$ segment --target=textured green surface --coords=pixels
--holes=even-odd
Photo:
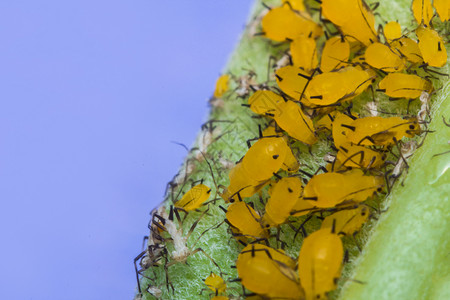
[[[448,82],[444,84],[435,80],[435,87],[443,87],[433,97],[432,122],[429,127],[437,132],[429,134],[423,146],[419,149],[410,163],[409,174],[400,178],[388,199],[388,211],[378,216],[381,220],[378,225],[373,218],[356,239],[362,244],[367,241],[361,256],[351,238],[343,240],[350,253],[350,263],[346,264],[339,285],[345,287],[339,299],[428,299],[448,299],[450,275],[448,271],[450,255],[448,227],[450,214],[448,200],[450,180],[447,170],[450,160],[450,153],[432,158],[433,154],[450,150],[450,129],[443,124],[441,114],[450,118],[449,101],[445,102],[445,95],[449,95],[450,89]],[[223,97],[223,103],[214,101],[209,120],[227,121],[215,123],[216,129],[212,132],[213,142],[206,147],[201,146],[208,138],[208,130],[201,130],[195,145],[205,150],[207,159],[211,163],[217,184],[226,186],[228,182],[226,163],[233,163],[241,158],[247,150],[245,140],[258,136],[258,124],[266,124],[266,119],[256,117],[249,109],[240,105],[247,100],[238,98],[232,90]],[[168,266],[168,277],[176,292],[169,291],[166,282],[165,259],[161,260],[162,264],[146,271],[145,275],[155,280],[141,279],[142,291],[150,287],[161,290],[163,299],[209,299],[212,291],[205,291],[201,297],[198,292],[206,288],[202,280],[212,271],[219,274],[218,268],[201,252],[187,258],[188,265],[179,263]],[[273,43],[261,37],[254,37],[249,34],[255,24],[250,23],[224,72],[234,76],[231,90],[237,87],[237,78],[248,74],[251,69],[256,75],[256,82],[275,86],[274,80],[268,81],[267,70],[270,56],[281,57],[287,46]],[[236,271],[232,267],[242,246],[233,239],[227,229],[227,223],[210,230],[200,238],[195,248],[200,247],[220,265],[227,281],[238,277]],[[180,185],[169,192],[165,204],[166,208],[189,189],[193,181],[201,179],[216,192],[209,167],[198,152],[194,150],[188,156],[189,162],[182,167],[178,179],[189,169],[185,184],[179,179]],[[409,9],[410,1],[382,1],[377,11],[383,16],[377,22],[397,20],[404,26],[412,28],[411,13]],[[295,143],[302,169],[313,173],[320,164],[324,165],[323,157],[329,150],[329,143],[321,141],[310,149],[299,143]],[[193,244],[203,231],[218,225],[223,221],[225,214],[218,206],[228,206],[220,199],[213,205],[209,205],[209,212],[201,218],[194,232],[186,242],[188,249],[194,250]],[[406,101],[391,102],[378,93],[379,107],[401,114],[406,112]],[[184,236],[206,208],[201,208],[199,212],[190,212],[182,225]],[[356,110],[364,116],[368,114],[363,105],[371,100],[369,93],[364,93],[354,101]],[[302,239],[298,237],[286,250],[292,257],[297,258]],[[239,297],[242,293],[242,287],[237,283],[228,283],[227,295]],[[288,225],[282,225],[281,240],[292,242],[293,232]],[[314,218],[307,225],[308,233],[320,227],[320,221]],[[168,254],[167,259],[170,265],[173,242],[167,241]],[[253,15],[258,15],[263,8],[258,0]],[[250,198],[258,208],[262,208],[258,196]],[[297,227],[303,220],[303,216],[292,223]],[[155,299],[150,294],[144,293],[142,299]],[[411,109],[416,111],[420,105],[416,100]],[[269,5],[277,5],[279,1],[263,1]],[[339,297],[340,289],[332,294],[332,298]],[[377,206],[377,200],[371,200],[370,205]],[[363,280],[363,284],[347,279]],[[404,178],[404,186],[399,185]],[[372,227],[377,228],[372,235]],[[270,240],[275,245],[275,239]]]
[[[410,163],[410,168],[402,186],[398,185],[388,197],[389,205],[388,211],[383,215],[357,263],[353,278],[366,283],[362,285],[349,280],[343,290],[340,299],[450,299],[443,295],[450,295],[450,170],[450,153],[433,157],[433,155],[450,150],[450,127],[445,126],[441,116],[450,116],[450,100],[445,96],[450,94],[450,84],[448,80],[442,90],[438,93],[433,108],[432,121],[428,128],[436,132],[429,134],[423,146],[416,151]]]

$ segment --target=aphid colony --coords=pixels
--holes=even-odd
[[[209,290],[212,299],[229,299],[237,297],[226,284],[239,281],[245,289],[238,293],[251,299],[325,299],[337,286],[347,251],[341,239],[353,238],[370,217],[381,212],[368,201],[378,194],[388,193],[393,180],[400,175],[401,170],[394,170],[392,166],[408,166],[402,152],[403,140],[426,132],[426,119],[421,115],[415,116],[410,113],[410,101],[433,94],[432,76],[444,76],[433,68],[444,66],[448,60],[442,37],[433,28],[433,20],[437,19],[430,0],[414,0],[412,4],[413,15],[419,26],[412,32],[405,31],[398,22],[389,22],[376,29],[374,11],[361,0],[321,0],[315,9],[320,10],[320,20],[316,22],[311,16],[303,1],[283,0],[280,6],[270,8],[261,21],[262,37],[290,47],[287,53],[290,63],[274,70],[275,82],[269,81],[263,84],[242,84],[240,78],[237,89],[243,98],[250,94],[242,109],[248,109],[265,120],[266,127],[252,143],[248,140],[249,149],[228,173],[229,185],[221,186],[216,184],[213,169],[204,153],[200,151],[207,164],[216,186],[209,187],[202,183],[195,183],[183,196],[174,198],[169,213],[163,208],[154,213],[150,224],[151,236],[148,249],[137,257],[143,270],[164,265],[167,290],[171,287],[169,267],[179,262],[186,262],[189,256],[199,252],[203,253],[216,267],[204,281],[204,288],[199,294]],[[201,232],[193,246],[208,230],[216,230],[224,224],[242,248],[235,262],[238,278],[228,278],[221,268],[202,248],[186,248],[186,241],[213,205],[223,210],[223,217],[216,225]],[[306,155],[318,144],[329,145],[329,151],[322,167],[314,171],[298,162],[299,149]],[[218,78],[214,98],[222,98],[229,90],[233,77],[227,74]],[[379,103],[398,100],[407,111],[407,115],[377,110]],[[180,227],[187,215],[196,210],[202,212],[185,236],[176,227],[177,220]],[[434,1],[433,5],[441,21],[448,21],[450,1]],[[352,106],[362,106],[360,94],[372,97],[371,111],[360,111],[361,115],[352,112]],[[293,244],[301,244],[300,251],[293,257],[283,250]],[[304,225],[314,219],[321,226],[315,231],[307,232]],[[281,239],[286,228],[296,231],[293,240]],[[174,251],[170,254],[165,244],[172,241]],[[221,196],[208,202],[212,194]],[[262,206],[254,203],[257,198],[261,200]],[[388,161],[394,156],[398,162]],[[150,287],[159,290],[165,287]]]

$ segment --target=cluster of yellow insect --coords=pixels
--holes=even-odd
[[[433,91],[432,74],[443,75],[434,68],[443,66],[448,60],[442,37],[433,28],[433,8],[430,0],[413,0],[412,10],[418,25],[414,32],[403,31],[398,22],[388,22],[376,30],[373,10],[361,0],[320,0],[320,21],[314,21],[301,0],[284,0],[280,7],[271,7],[261,20],[262,36],[276,42],[289,43],[289,64],[275,69],[276,86],[260,85],[249,86],[253,91],[246,105],[255,113],[267,119],[268,125],[243,157],[229,172],[229,184],[219,194],[228,206],[224,208],[225,218],[234,238],[244,246],[236,261],[239,282],[258,299],[326,299],[328,293],[336,288],[346,252],[340,237],[356,234],[370,217],[372,208],[362,202],[389,188],[387,156],[397,147],[399,151],[398,159],[406,163],[399,146],[403,137],[410,138],[425,131],[424,117],[411,115],[384,117],[377,116],[375,93],[381,93],[393,100],[427,98]],[[175,215],[181,224],[180,211],[187,213],[205,206],[213,189],[201,183],[194,186],[179,200],[175,202],[168,216],[162,211],[154,215],[150,228],[157,238],[164,239],[162,232],[171,230]],[[310,147],[322,140],[327,140],[332,149],[325,167],[311,174],[303,170],[295,155],[293,145],[299,142]],[[305,237],[296,260],[283,251],[284,244],[274,232],[279,234],[281,224],[294,224],[300,220],[302,224],[296,229]],[[169,232],[177,250],[170,254],[155,245],[152,249],[158,256],[171,255],[173,261],[186,262],[188,255],[201,251],[215,264],[222,275],[221,268],[200,247],[192,251],[186,249],[185,242],[196,226],[196,220],[187,236],[177,238],[176,229]],[[213,299],[228,299],[226,282],[222,277],[212,272],[205,280],[205,286],[213,291]],[[372,90],[374,110],[367,116],[360,116],[351,112],[352,105],[357,105],[361,94]],[[447,21],[449,17],[450,1],[434,1],[433,5],[441,21]],[[219,98],[228,91],[230,75],[223,75],[217,82],[214,97]],[[257,210],[246,198],[267,193],[263,209]],[[303,225],[313,217],[321,220],[321,227],[316,231],[307,233]],[[151,263],[155,263],[154,254],[147,251],[137,259],[153,257]]]

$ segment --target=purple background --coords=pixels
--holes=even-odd
[[[2,205],[0,212],[1,247],[0,254],[0,299],[130,299],[134,296],[135,281],[132,259],[139,253],[143,236],[147,234],[148,212],[162,200],[165,185],[177,171],[186,153],[184,149],[170,142],[175,141],[191,145],[208,112],[207,101],[213,91],[215,82],[226,62],[244,25],[252,0],[142,1],[87,0],[67,1],[46,0],[0,1],[0,197]]]

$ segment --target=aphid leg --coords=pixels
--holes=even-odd
[[[362,142],[366,140],[368,140],[373,144],[375,145],[375,142],[371,136],[366,136],[358,142],[357,145],[361,145]]]
[[[404,156],[403,155],[401,148],[400,144],[399,146],[399,141],[395,138],[397,137],[393,137],[393,141],[394,141],[396,146],[399,151],[399,155],[405,164],[406,165],[405,168],[408,169],[409,169],[409,166]]]
[[[350,161],[358,165],[362,168],[362,163],[364,159],[364,151],[362,150],[358,152],[357,152],[346,158],[344,162],[340,163],[344,166],[349,161]],[[359,162],[356,162],[351,159],[359,155],[360,157]]]
[[[344,264],[348,262],[349,260],[349,252],[346,248],[344,255],[343,262]]]
[[[450,127],[450,123],[448,123],[446,120],[444,116],[442,116],[443,122],[445,125],[445,126]],[[450,122],[450,119],[449,121]]]
[[[446,151],[445,152],[439,153],[432,155],[432,158],[442,155],[449,153],[450,153],[450,150]]]
[[[185,238],[187,240],[194,231],[196,227],[205,214],[208,212],[209,208],[209,206],[200,216],[200,217],[196,219],[194,223],[192,224],[190,229],[189,229],[188,233]],[[193,248],[195,245],[205,232],[201,234],[197,240],[192,246]]]
[[[173,285],[170,281],[169,276],[169,271],[168,269],[171,264],[167,264],[167,260],[165,264],[164,263],[164,268],[166,280],[166,286],[169,293],[170,293],[169,285],[172,290],[172,293],[175,294]]]
[[[318,174],[320,170],[324,172],[324,173],[328,173],[328,170],[323,166],[319,166],[319,167],[314,174],[315,175],[317,175]]]
[[[300,230],[302,230],[302,232],[305,238],[307,236],[306,232],[304,228],[304,226],[308,220],[309,221],[312,217],[314,215],[310,214],[302,223],[296,231],[294,236],[293,239],[293,244],[295,241],[296,237]]]
[[[221,268],[220,267],[202,248],[198,248],[196,249],[192,252],[191,251],[191,255],[195,255],[196,253],[201,252],[209,259],[210,259],[212,263],[213,261],[213,263],[219,270],[220,276],[222,277],[224,273],[223,273]]]
[[[142,291],[141,288],[139,274],[141,273],[138,270],[136,262],[140,260],[146,253],[146,251],[144,250],[136,257],[134,259],[135,274],[136,274],[137,283],[139,294],[140,295],[142,295]]]

